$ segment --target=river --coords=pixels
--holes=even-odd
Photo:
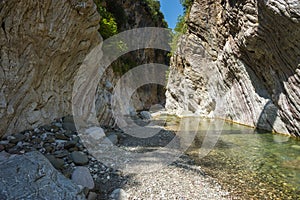
[[[215,124],[220,124],[220,120],[211,120],[201,119],[199,125],[196,138],[190,148],[186,151],[207,174],[217,179],[223,187],[238,199],[300,199],[300,141],[293,138],[264,131],[258,131],[252,128],[226,122],[222,123],[221,132],[213,149],[204,157],[200,156],[202,151],[206,151],[202,147],[205,134],[214,127],[220,131],[220,127]]]

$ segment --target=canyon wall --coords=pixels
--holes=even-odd
[[[43,1],[15,0],[1,0],[0,3],[0,61],[0,135],[16,133],[16,132],[35,127],[39,125],[51,122],[54,118],[63,116],[71,113],[71,98],[73,83],[73,78],[86,55],[90,50],[100,42],[101,38],[98,32],[100,17],[92,0],[84,1],[84,4],[74,0],[64,1],[55,1],[47,0]]]
[[[115,123],[112,110],[111,99],[113,88],[122,76],[131,69],[137,66],[148,63],[159,63],[169,66],[169,59],[165,51],[153,49],[141,49],[125,54],[113,63],[105,72],[105,74],[101,80],[97,92],[98,96],[96,102],[97,117],[101,125],[108,126],[113,126]],[[114,15],[118,23],[119,30],[120,32],[137,28],[148,27],[158,27],[167,28],[167,23],[165,22],[163,14],[159,10],[159,6],[153,7],[155,6],[149,4],[147,0],[126,0],[120,1],[104,0],[106,9]],[[149,110],[152,105],[157,104],[165,105],[165,88],[162,86],[154,84],[147,84],[137,89],[131,98],[131,104],[127,111],[134,111]]]
[[[169,111],[177,114],[192,113],[207,117],[221,118],[258,128],[296,136],[300,136],[300,2],[296,0],[270,0],[266,1],[254,0],[195,0],[187,17],[187,31],[179,40],[177,48],[171,60],[171,66],[169,80],[167,88],[167,101],[166,106]]]
[[[118,1],[114,0],[86,0],[80,1],[74,0],[56,1],[52,0],[32,1],[0,0],[0,120],[0,137],[6,134],[13,134],[27,129],[31,129],[41,125],[50,123],[53,119],[72,114],[72,94],[74,82],[74,78],[87,54],[102,41],[101,37],[98,31],[101,17],[97,11],[99,11],[94,2],[114,14],[117,22],[119,32],[134,28],[151,26],[166,27],[162,14],[156,11],[157,7],[151,7],[148,1],[142,0],[137,1],[131,0]],[[129,69],[141,64],[150,62],[169,63],[165,53],[150,49],[148,50],[140,50],[126,55],[114,63],[105,73],[98,86],[96,106],[99,121],[101,125],[113,125],[114,121],[111,110],[110,99],[113,87],[121,76]],[[165,91],[162,87],[149,85],[139,89],[133,97],[133,106],[137,109],[147,109],[153,103],[165,101]]]

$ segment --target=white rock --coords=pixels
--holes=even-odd
[[[125,200],[129,199],[129,196],[123,189],[119,188],[117,189],[115,189],[110,196],[112,200]]]
[[[54,141],[58,144],[62,144],[67,142],[67,140],[62,140],[58,139]]]
[[[277,143],[281,143],[288,142],[289,141],[289,137],[281,135],[273,135],[273,141]]]
[[[11,136],[7,136],[7,138],[9,141],[12,140],[16,139],[16,137],[9,135]]]
[[[100,127],[91,127],[89,128],[84,132],[94,138],[95,140],[99,140],[103,138],[104,137],[106,137],[104,130]]]
[[[300,150],[300,145],[292,145],[291,148],[295,149]]]

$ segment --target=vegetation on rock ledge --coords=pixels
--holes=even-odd
[[[180,2],[182,5],[184,9],[184,14],[183,16],[181,15],[178,16],[176,27],[174,28],[174,32],[173,39],[171,44],[172,54],[176,51],[176,46],[177,48],[178,41],[182,34],[185,34],[187,31],[187,26],[186,21],[190,11],[191,5],[192,7],[193,0],[180,0]]]
[[[100,23],[100,27],[99,31],[104,40],[118,33],[118,28],[116,20],[112,13],[108,12],[104,6],[104,1],[102,0],[94,0],[95,4],[97,5],[97,9],[101,17]]]

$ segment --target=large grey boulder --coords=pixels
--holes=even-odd
[[[0,199],[47,199],[51,200],[80,199],[86,199],[83,193],[78,186],[69,179],[65,177],[53,167],[47,159],[41,153],[37,152],[31,152],[23,155],[13,155],[9,157],[2,157],[0,161]]]

